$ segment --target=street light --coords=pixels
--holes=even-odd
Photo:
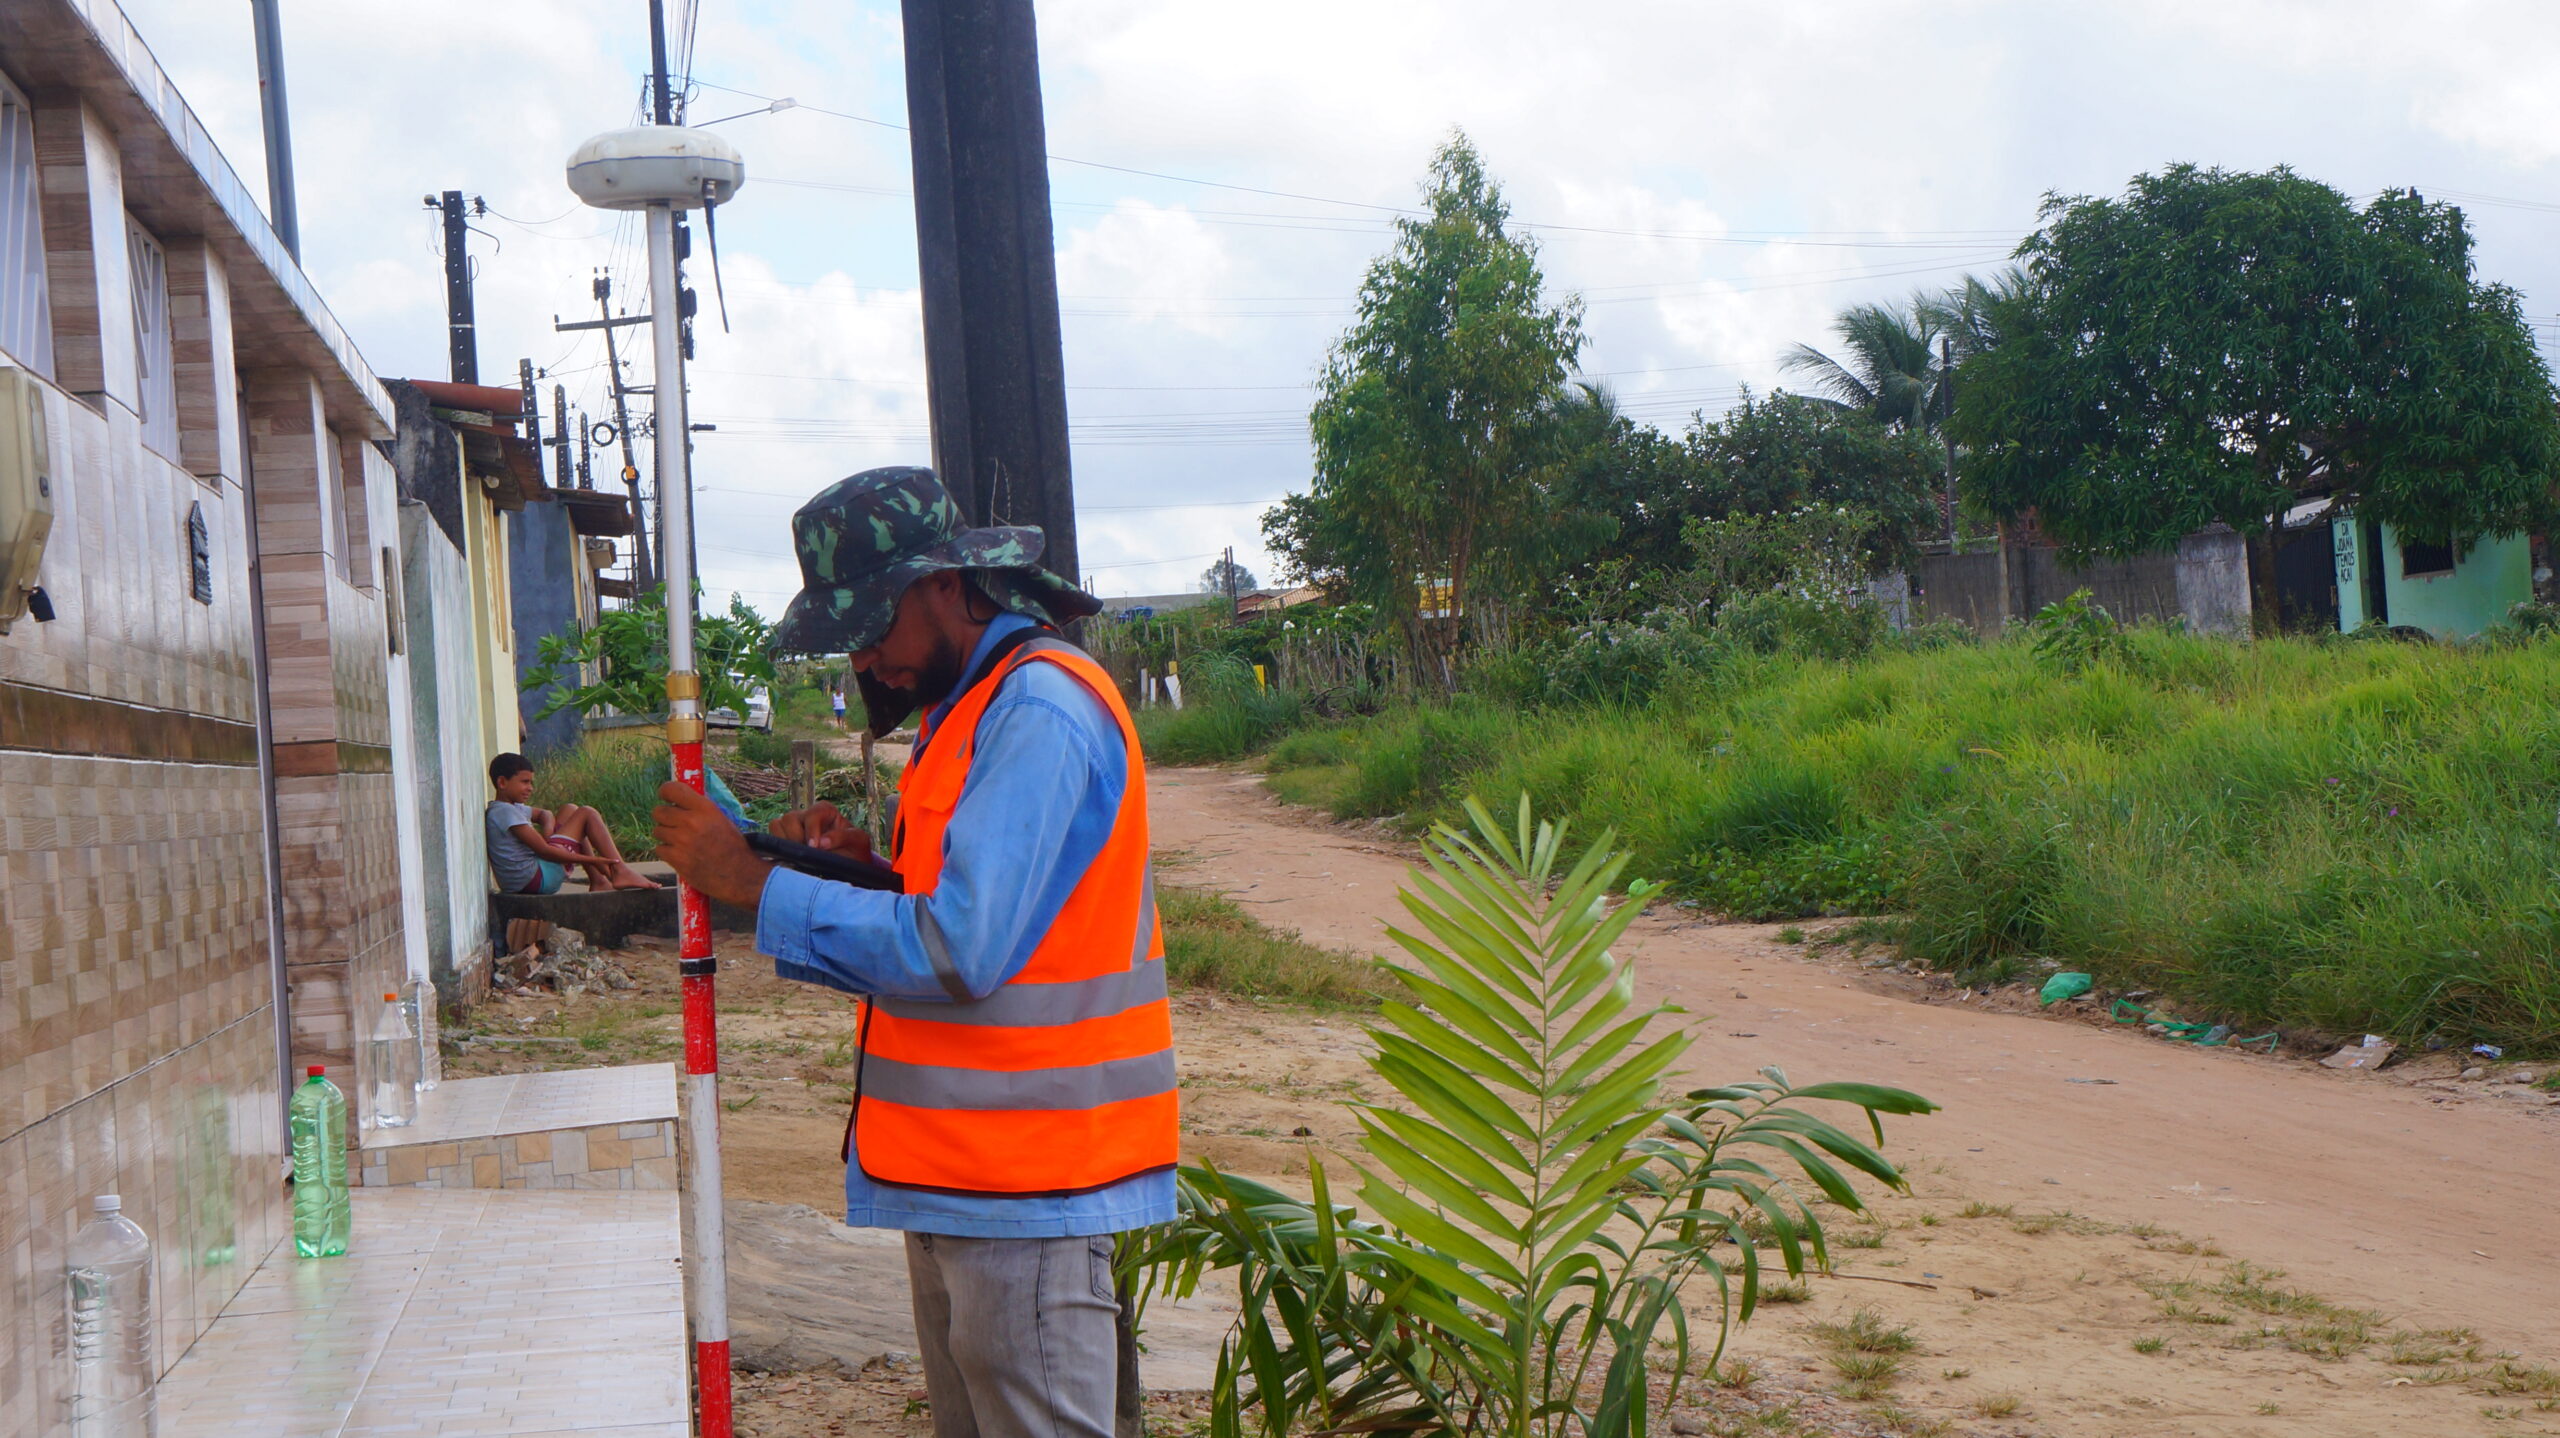
[[[663,504],[669,659],[667,735],[677,782],[704,791],[702,681],[696,667],[692,511],[675,242],[676,213],[723,204],[745,181],[745,168],[734,146],[697,128],[649,126],[607,132],[582,144],[567,164],[568,185],[587,205],[647,215],[655,370],[652,385],[655,457]],[[686,1271],[702,1438],[730,1438],[733,1432],[720,1145],[713,954],[707,897],[680,880],[680,965],[687,1078],[685,1183],[692,1196],[692,1249]]]
[[[701,128],[762,114],[775,113],[797,108],[798,102],[793,97],[782,97],[755,109],[700,122],[695,128]]]

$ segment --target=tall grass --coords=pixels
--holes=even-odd
[[[2242,644],[2142,630],[2121,659],[2062,674],[2018,643],[1883,655],[1852,663],[1785,661],[1748,676],[1670,688],[1640,707],[1521,711],[1468,701],[1295,734],[1271,750],[1276,785],[1350,815],[1447,816],[1460,795],[1529,792],[1538,805],[1617,829],[1641,868],[1712,906],[1751,917],[1888,909],[1902,914],[1911,951],[1961,970],[2002,972],[2034,956],[2058,959],[2119,984],[2156,987],[2235,1020],[2560,1051],[2560,823],[2560,644],[2458,647],[2286,640]]]
[[[1231,655],[1210,652],[1185,659],[1181,677],[1186,704],[1184,708],[1158,707],[1139,710],[1133,717],[1146,755],[1163,763],[1210,763],[1241,758],[1262,748],[1305,721],[1305,698],[1295,692],[1267,689],[1255,678],[1251,665]]]

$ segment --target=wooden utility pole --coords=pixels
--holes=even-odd
[[[906,70],[934,464],[971,524],[1031,524],[1046,532],[1045,567],[1069,578],[1079,573],[1044,123],[1032,0],[903,0]]]

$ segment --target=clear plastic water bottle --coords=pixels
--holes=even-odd
[[[305,1084],[297,1088],[288,1108],[294,1181],[294,1225],[296,1250],[303,1257],[339,1256],[347,1251],[352,1214],[346,1172],[346,1098],[320,1066],[311,1066]]]
[[[397,993],[383,993],[381,1011],[368,1043],[365,1080],[371,1097],[371,1120],[378,1127],[404,1127],[414,1123],[417,1113],[417,1071],[419,1056],[415,1033],[407,1022]]]
[[[123,1216],[118,1195],[100,1195],[93,1202],[94,1218],[71,1240],[67,1264],[68,1337],[72,1369],[70,1393],[71,1438],[155,1438],[157,1366],[152,1327],[150,1242],[141,1228]]]
[[[418,1040],[417,1089],[422,1092],[438,1087],[441,1076],[440,1043],[436,995],[430,980],[420,978],[411,980],[408,994],[403,1000],[403,1012]]]

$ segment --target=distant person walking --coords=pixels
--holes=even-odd
[[[847,708],[846,699],[841,681],[832,688],[832,703],[834,719],[840,731],[847,731]]]

